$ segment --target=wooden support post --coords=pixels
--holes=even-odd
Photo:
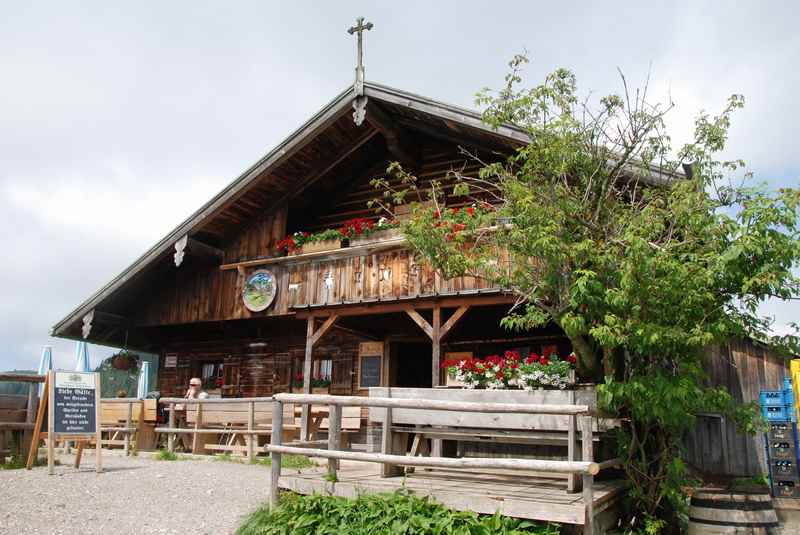
[[[577,415],[568,415],[568,461],[578,461],[577,427]],[[568,492],[573,493],[581,491],[581,484],[579,476],[576,474],[569,474],[567,484]]]
[[[255,443],[257,440],[257,436],[250,433],[247,437],[247,459],[251,464],[255,459]],[[254,402],[251,400],[248,404],[248,431],[253,431],[255,426],[255,419]]]
[[[307,322],[307,332],[304,363],[303,370],[303,394],[311,394],[311,389],[312,361],[314,347],[319,341],[334,325],[338,318],[337,314],[331,314],[315,332],[315,318],[313,315],[308,317]],[[310,440],[310,414],[311,408],[310,404],[303,404],[301,411],[301,440],[305,441]]]
[[[385,417],[382,424],[382,432],[381,453],[385,455],[399,453],[393,451],[392,428],[392,408],[388,407],[386,410]],[[394,465],[387,464],[383,464],[381,470],[381,477],[391,477],[396,475],[397,469]]]
[[[27,471],[31,469],[38,455],[38,451],[39,447],[41,428],[48,402],[50,376],[47,374],[44,381],[43,396],[39,401],[37,409],[37,414],[27,461],[26,466]]]
[[[577,425],[577,416],[573,414],[568,416],[568,461],[578,461]],[[581,478],[576,474],[570,474],[568,477],[567,484],[568,492],[572,493],[579,492],[581,487]],[[570,391],[570,403],[575,404],[575,391]]]
[[[202,411],[203,403],[197,403],[197,410],[195,424],[195,430],[202,429]],[[194,433],[192,439],[192,454],[198,454],[198,441],[199,433]],[[187,411],[188,413],[188,406]]]
[[[176,424],[175,403],[169,403],[169,428],[174,429]],[[171,431],[168,435],[168,443],[167,448],[169,452],[173,453],[175,449],[175,433]]]
[[[132,425],[132,402],[129,400],[126,404],[126,429],[124,437],[124,452],[126,456],[130,456],[130,435],[131,437],[130,429]]]
[[[312,362],[313,348],[314,324],[315,320],[314,316],[310,316],[307,320],[307,331],[303,372],[303,394],[311,394],[311,384]],[[311,404],[303,404],[301,408],[301,421],[300,440],[305,441],[310,439],[309,435],[310,427],[310,414]]]
[[[38,394],[38,384],[34,383],[29,383],[29,388],[26,412],[26,423],[35,423]],[[22,440],[19,446],[19,452],[20,456],[24,455],[29,449],[32,441],[33,429],[23,430],[22,436]]]
[[[328,450],[335,451],[340,449],[341,441],[341,425],[342,407],[338,405],[332,404],[329,407],[329,415],[328,419],[329,423],[328,436]],[[339,463],[338,459],[328,459],[328,474],[330,481],[335,482],[336,480]]]
[[[585,508],[584,535],[595,535],[594,516],[593,482],[594,476],[590,473],[582,475],[582,480],[583,492],[582,496]],[[582,451],[582,461],[587,462],[593,461],[593,441],[592,416],[581,416],[580,420]]]
[[[76,454],[74,464],[74,469],[79,469],[81,462],[83,450],[86,443],[83,439],[77,442],[76,449]]]
[[[440,376],[441,372],[440,367],[441,337],[441,307],[437,304],[433,308],[432,343],[432,387],[436,387],[440,385]],[[431,439],[432,456],[439,457],[443,456],[443,444],[441,439]]]
[[[433,310],[432,341],[432,387],[439,386],[440,380],[440,355],[441,347],[440,343],[441,317],[441,310],[440,306],[436,305]]]
[[[271,459],[270,501],[270,507],[275,509],[279,504],[279,483],[281,472],[281,454],[276,452],[271,452]],[[271,445],[278,446],[282,445],[283,422],[283,403],[279,401],[273,401],[272,428]]]

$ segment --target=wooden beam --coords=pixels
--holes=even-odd
[[[337,151],[334,157],[320,164],[308,175],[297,182],[297,186],[294,188],[277,203],[284,202],[292,197],[296,196],[325,175],[359,149],[376,135],[378,134],[378,129],[372,128],[367,130],[360,136],[354,140],[343,150]]]
[[[224,251],[218,248],[204,243],[194,238],[188,238],[188,249],[190,253],[198,253],[219,258],[224,258]]]
[[[320,315],[324,309],[327,312],[334,312],[340,317],[403,312],[410,308],[418,310],[431,309],[437,304],[443,308],[455,308],[465,305],[477,307],[478,306],[510,305],[516,302],[516,296],[500,293],[499,289],[497,292],[489,292],[466,295],[459,295],[447,296],[437,295],[419,296],[412,299],[398,299],[387,302],[387,300],[327,306],[323,309],[318,307],[294,308],[295,317],[303,319],[313,315]]]
[[[408,315],[427,335],[427,336],[433,340],[434,335],[433,328],[416,310],[409,305],[407,305],[403,308]]]
[[[441,307],[437,305],[433,310],[432,341],[432,387],[439,386],[441,373],[440,367],[441,343]],[[435,447],[433,451],[437,451]]]
[[[440,340],[446,337],[451,329],[455,326],[469,309],[469,305],[463,305],[458,308],[448,320],[442,326],[440,332]]]
[[[416,167],[419,161],[419,150],[408,142],[406,137],[396,123],[374,102],[370,102],[367,107],[366,120],[381,133],[385,140],[390,153],[404,163]]]
[[[0,382],[4,382],[8,381],[12,382],[33,383],[40,383],[45,381],[45,376],[43,375],[26,374],[4,373],[0,373]]]
[[[315,316],[310,316],[307,320],[307,329],[303,371],[303,394],[311,394],[311,389],[312,357],[313,353],[313,341],[315,326]],[[301,421],[300,440],[309,440],[310,422],[310,405],[303,405],[301,415]]]
[[[310,340],[312,348],[316,345],[321,338],[327,333],[334,324],[339,317],[335,314],[331,314],[315,333],[312,336]]]

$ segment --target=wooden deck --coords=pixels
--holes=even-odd
[[[455,510],[469,510],[486,514],[493,514],[498,511],[502,514],[515,517],[543,521],[582,525],[585,517],[581,493],[567,493],[566,480],[562,478],[543,477],[532,474],[498,470],[475,472],[439,469],[429,470],[418,469],[404,477],[380,478],[380,465],[342,460],[336,484],[325,480],[326,469],[322,466],[318,469],[297,472],[285,470],[280,478],[280,487],[301,494],[328,494],[351,498],[367,493],[390,492],[404,487],[415,494],[432,497],[440,503]],[[594,484],[594,511],[596,516],[615,503],[621,494],[623,486],[621,481],[601,481]]]

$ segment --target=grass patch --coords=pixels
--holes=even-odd
[[[498,514],[492,515],[479,515],[473,512],[458,512],[450,510],[428,499],[416,497],[404,491],[388,494],[363,495],[354,500],[331,496],[312,495],[302,496],[290,493],[282,494],[281,505],[272,512],[265,506],[252,514],[237,531],[236,535],[277,535],[281,534],[306,535],[329,533],[345,535],[409,534],[434,533],[443,535],[456,534],[483,535],[492,533],[512,535],[517,534],[553,535],[559,534],[559,526],[515,519]]]
[[[153,455],[154,460],[167,461],[174,461],[187,460],[188,458],[184,456],[178,455],[165,449],[162,449]]]
[[[332,483],[336,483],[338,480],[338,476],[337,478],[336,474],[327,473],[324,477],[324,480]]]
[[[17,455],[13,455],[4,463],[0,463],[0,470],[9,470],[22,469],[26,468],[26,459]],[[47,464],[47,457],[38,457],[34,460],[33,467],[46,466]],[[57,459],[54,459],[54,465],[59,466],[61,462]]]
[[[238,459],[234,459],[231,453],[229,452],[223,452],[225,453],[215,455],[215,459],[216,461],[225,462],[239,462],[239,460]]]
[[[289,469],[302,469],[315,467],[318,465],[306,456],[298,455],[291,455],[285,454],[281,456],[281,467]],[[272,463],[271,457],[264,457],[253,461],[253,464],[263,465],[261,466],[271,467]]]

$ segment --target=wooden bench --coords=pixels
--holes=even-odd
[[[101,431],[107,437],[102,440],[103,446],[122,446],[126,453],[130,452],[131,445],[135,444],[137,450],[155,449],[155,434],[154,430],[157,418],[157,404],[155,399],[117,398],[103,398],[100,405],[100,421]]]
[[[457,441],[460,455],[462,442],[472,442],[559,446],[567,448],[567,459],[573,461],[578,459],[578,442],[580,435],[575,417],[563,414],[465,413],[412,409],[394,409],[391,413],[389,430],[393,436],[393,445],[383,445],[395,451],[402,451],[412,456],[423,455],[441,456],[441,440]],[[370,397],[492,403],[517,403],[533,405],[586,405],[594,412],[597,404],[595,392],[591,390],[563,391],[556,390],[526,391],[507,391],[443,389],[390,388],[370,388]],[[592,443],[599,443],[599,434],[616,425],[615,420],[592,418]],[[384,424],[387,412],[386,408],[370,407],[369,422]],[[570,491],[578,489],[577,478],[568,473]],[[410,451],[406,451],[407,438],[413,436]]]
[[[210,403],[192,404],[186,408],[186,419],[187,425],[197,431],[207,430],[207,433],[194,433],[192,451],[199,454],[202,450],[238,452],[244,454],[248,452],[248,445],[251,436],[255,439],[254,448],[258,448],[260,443],[259,436],[267,436],[271,433],[272,415],[272,403],[268,401],[250,402],[244,400],[237,402],[220,404]],[[284,417],[288,422],[286,436],[287,441],[293,439],[300,427],[293,424],[293,409],[286,406]],[[248,427],[252,415],[252,428]]]
[[[29,420],[28,404],[29,396],[2,394],[0,398],[0,462],[4,462],[5,457],[23,453],[25,441],[22,437],[23,433],[28,434],[33,427]]]
[[[342,407],[341,421],[341,425],[340,429],[341,433],[342,447],[346,449],[350,447],[350,435],[356,434],[361,430],[362,422],[362,411],[360,407],[350,406],[348,407]],[[329,432],[329,407],[325,405],[312,405],[310,411],[310,423],[309,430],[311,440],[318,440],[320,431]],[[302,406],[295,406],[295,416],[297,422],[302,414]]]

